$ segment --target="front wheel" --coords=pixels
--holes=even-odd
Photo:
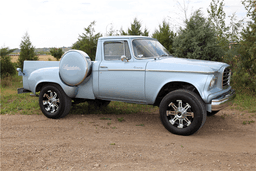
[[[45,116],[49,118],[56,119],[64,117],[69,113],[71,106],[71,100],[65,93],[60,86],[53,84],[50,84],[46,85],[41,89],[39,97],[39,103],[41,110]]]
[[[206,120],[206,116],[207,116],[204,104],[200,97],[196,94],[193,92],[186,90],[177,90],[167,94],[162,100],[159,107],[161,120],[166,129],[172,133],[180,135],[191,135],[198,131],[204,124]]]

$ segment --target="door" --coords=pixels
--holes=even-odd
[[[104,58],[101,63],[99,69],[99,93],[101,98],[114,100],[131,101],[141,101],[141,102],[145,101],[145,93],[144,89],[145,79],[145,71],[146,61],[141,60],[139,61],[134,61],[131,57],[130,49],[128,45],[127,41],[113,41],[109,42],[104,42]],[[127,60],[121,61],[121,56],[125,56]]]

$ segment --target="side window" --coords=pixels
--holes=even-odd
[[[105,42],[104,45],[104,59],[108,61],[115,60],[121,60],[121,56],[125,55],[129,60],[131,57],[129,48],[128,43],[127,41],[119,41],[117,42]]]

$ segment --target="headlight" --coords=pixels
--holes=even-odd
[[[210,82],[208,90],[209,89],[210,90],[211,89],[216,85],[217,81],[217,77],[214,76]]]

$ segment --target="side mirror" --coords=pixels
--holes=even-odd
[[[21,70],[21,68],[18,68],[16,69],[18,73],[18,76],[22,76],[25,75]]]
[[[139,58],[142,58],[143,56],[143,54],[138,55]]]
[[[124,55],[121,56],[121,61],[125,62],[128,62],[128,58]],[[126,60],[127,61],[125,61],[125,60]]]

